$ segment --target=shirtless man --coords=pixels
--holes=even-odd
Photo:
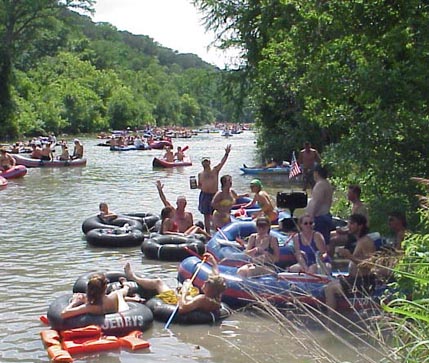
[[[43,146],[43,147],[41,151],[41,155],[40,159],[45,161],[49,161],[53,160],[53,153],[51,148],[51,144],[47,143]]]
[[[331,232],[331,236],[330,242],[328,246],[328,254],[333,257],[335,250],[336,245],[342,245],[346,244],[352,253],[357,240],[354,235],[350,233],[348,227],[337,227],[336,231]],[[349,185],[347,197],[350,202],[352,206],[351,210],[351,214],[360,214],[366,217],[367,221],[367,225],[369,228],[369,215],[367,206],[361,201],[360,197],[361,193],[361,189],[359,185]]]
[[[407,223],[405,214],[402,212],[391,212],[388,218],[388,222],[390,230],[394,233],[394,238],[393,236],[392,244],[395,249],[402,250],[402,243],[405,238],[407,231]]]
[[[177,147],[177,151],[174,155],[174,159],[179,161],[183,161],[185,156],[183,152],[181,147],[179,146]]]
[[[79,139],[74,139],[74,150],[73,152],[72,159],[79,159],[83,158],[83,146],[80,141]]]
[[[7,153],[5,148],[2,148],[0,151],[0,172],[1,170],[5,171],[16,166],[16,160],[8,153]]]
[[[42,148],[36,144],[32,144],[32,151],[30,156],[34,159],[41,159],[42,155]]]
[[[321,158],[317,150],[311,147],[311,143],[307,141],[304,144],[304,149],[301,150],[298,157],[298,164],[302,167],[303,175],[303,183],[304,181],[303,189],[305,191],[308,185],[311,189],[313,187],[315,182],[313,178],[313,171],[316,165],[321,162]]]
[[[192,213],[185,210],[187,203],[186,196],[178,196],[176,202],[176,208],[167,200],[163,190],[164,185],[162,184],[160,180],[157,180],[156,184],[159,195],[165,207],[171,207],[175,209],[174,217],[173,219],[176,223],[178,227],[179,232],[183,233],[193,226],[193,217]]]
[[[231,150],[231,146],[230,144],[225,147],[225,153],[219,164],[212,168],[211,167],[211,163],[209,157],[203,157],[202,162],[203,170],[198,175],[198,188],[201,190],[199,198],[199,204],[198,208],[200,212],[204,215],[204,222],[206,231],[210,233],[212,215],[213,211],[212,204],[212,200],[215,194],[218,190],[219,173],[221,169],[224,165],[228,157]]]
[[[167,146],[165,149],[166,149],[165,153],[163,157],[163,159],[167,161],[168,162],[174,162],[174,155],[170,147]]]
[[[314,170],[314,175],[315,183],[310,201],[306,208],[306,213],[315,221],[314,229],[323,235],[326,244],[329,244],[330,238],[330,232],[332,228],[332,217],[330,210],[333,198],[333,187],[327,179],[327,170],[320,165],[317,165]]]
[[[373,255],[376,249],[374,242],[368,235],[368,230],[366,218],[362,215],[358,214],[352,214],[349,219],[349,226],[350,232],[354,234],[357,239],[357,243],[353,253],[344,247],[339,251],[339,255],[343,258],[349,259],[349,275],[343,278],[332,280],[325,288],[326,305],[335,310],[337,306],[337,295],[347,294],[345,296],[350,296],[354,293],[355,289],[362,292],[368,291],[373,287],[374,283],[371,273],[370,268],[359,266],[360,263]],[[328,312],[332,314],[332,309]]]

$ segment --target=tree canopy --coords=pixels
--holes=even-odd
[[[429,165],[426,156],[429,142],[428,123],[428,79],[429,5],[426,1],[412,0],[343,1],[253,0],[195,0],[194,4],[205,14],[206,25],[217,32],[222,47],[238,46],[243,49],[244,63],[240,71],[246,75],[246,93],[254,104],[256,117],[261,129],[259,145],[265,156],[289,159],[292,151],[300,148],[307,139],[322,152],[324,163],[328,165],[337,186],[343,187],[352,182],[361,184],[366,198],[371,202],[373,208],[382,216],[386,210],[399,209],[414,210],[417,204],[415,196],[419,188],[408,179],[412,176],[426,176]]]
[[[133,128],[148,125],[169,125],[196,126],[212,122],[217,118],[231,120],[236,113],[228,96],[221,91],[223,72],[192,54],[181,54],[162,46],[149,37],[118,30],[109,23],[93,23],[82,11],[91,12],[94,1],[0,0],[0,7],[0,135],[2,139],[49,132],[62,133],[94,132],[109,129]]]

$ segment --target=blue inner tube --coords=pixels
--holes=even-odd
[[[116,229],[122,227],[126,224],[129,224],[131,230],[134,229],[138,229],[142,231],[143,229],[142,223],[137,219],[123,215],[120,215],[116,218],[108,222],[104,221],[98,215],[96,216],[90,217],[85,220],[82,225],[82,230],[84,234],[87,234],[90,230],[95,229],[100,229],[105,228]]]
[[[217,322],[230,316],[233,313],[226,303],[221,303],[220,309],[214,312],[205,312],[196,310],[185,314],[179,314],[177,311],[171,323],[186,324],[213,324]],[[154,297],[148,301],[146,305],[150,308],[153,313],[155,320],[163,322],[167,322],[173,312],[176,308],[176,305],[166,303],[161,299],[157,297]]]
[[[90,325],[99,325],[106,335],[124,335],[133,330],[139,330],[143,331],[148,329],[151,325],[153,321],[153,313],[146,305],[134,302],[127,302],[130,308],[129,310],[119,313],[114,313],[102,315],[86,314],[81,315],[65,319],[61,318],[61,311],[69,304],[72,294],[66,294],[59,297],[51,303],[48,309],[47,316],[52,329],[59,330],[64,330],[78,328]]]
[[[104,228],[100,229],[93,229],[88,232],[85,236],[88,243],[94,246],[101,247],[129,247],[138,246],[142,243],[144,239],[144,235],[142,231],[137,229],[126,231],[122,231],[119,229],[113,229]]]
[[[191,255],[187,249],[188,248],[201,256],[205,251],[205,245],[203,241],[193,236],[167,235],[154,234],[149,238],[144,240],[141,246],[141,249],[146,258],[153,259],[171,261],[181,261],[185,258]]]

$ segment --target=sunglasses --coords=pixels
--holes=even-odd
[[[306,221],[308,222],[304,222],[301,224],[306,225],[313,225],[313,222],[311,221]]]

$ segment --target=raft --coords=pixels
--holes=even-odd
[[[150,148],[153,149],[165,149],[163,148],[168,147],[172,148],[173,146],[172,142],[167,140],[160,140],[158,141],[154,141],[150,143],[149,144]]]
[[[152,167],[168,168],[179,167],[192,166],[192,162],[191,162],[190,158],[186,157],[183,161],[180,161],[176,160],[172,162],[169,162],[163,159],[154,157],[152,164],[154,166]]]
[[[227,288],[222,295],[222,301],[234,308],[243,306],[260,301],[268,301],[276,306],[295,306],[299,303],[320,307],[325,302],[324,287],[332,279],[324,275],[284,272],[276,274],[264,275],[247,278],[243,278],[237,274],[237,267],[231,266],[219,265],[219,273],[226,279]],[[337,305],[338,310],[349,310],[350,308],[361,309],[372,307],[385,289],[385,285],[376,290],[372,296],[372,300],[357,294],[353,299],[338,298]],[[182,282],[194,275],[201,263],[199,258],[193,256],[182,261],[179,267],[178,278]],[[212,268],[208,263],[204,263],[198,271],[197,275],[193,282],[194,286],[201,288],[211,272]]]
[[[205,245],[203,241],[193,236],[169,235],[153,234],[149,238],[145,239],[141,245],[141,249],[146,258],[167,261],[181,261],[185,258],[191,256],[190,250],[197,254],[202,255],[205,251]]]
[[[8,169],[8,170],[0,172],[0,175],[4,178],[8,179],[19,178],[25,176],[27,173],[27,168],[23,165],[17,165],[13,167]]]
[[[290,171],[290,167],[289,166],[279,167],[246,167],[244,166],[239,169],[245,174],[253,175],[266,174],[282,175],[286,174],[288,175]]]
[[[17,165],[23,165],[28,168],[41,167],[84,167],[87,163],[87,159],[84,158],[65,161],[57,160],[57,159],[49,161],[42,160],[38,159],[35,159],[18,154],[14,154],[13,158],[14,157]]]
[[[249,261],[249,257],[244,253],[244,247],[239,244],[236,240],[237,237],[244,239],[253,233],[256,233],[256,225],[254,221],[235,221],[221,229],[221,231],[216,232],[208,242],[206,246],[208,252],[212,253],[221,263],[235,266],[239,266],[248,261]],[[276,265],[283,268],[296,263],[292,239],[293,235],[271,228],[270,235],[277,237],[279,243],[280,257],[279,261]]]
[[[110,151],[130,151],[137,150],[136,146],[132,145],[120,146],[116,146],[116,145],[114,146],[110,146]]]

